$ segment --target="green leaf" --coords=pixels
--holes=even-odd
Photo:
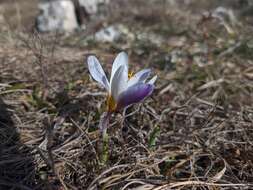
[[[148,143],[148,147],[151,148],[155,146],[156,145],[157,137],[159,136],[160,132],[160,127],[156,127],[158,126],[154,127],[153,131],[150,133],[150,135]]]

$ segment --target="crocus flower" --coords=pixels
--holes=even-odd
[[[118,111],[131,105],[140,102],[152,93],[157,76],[155,76],[147,82],[146,81],[152,71],[149,69],[144,69],[140,71],[135,74],[129,73],[128,68],[128,55],[124,52],[120,52],[117,56],[114,61],[112,67],[110,81],[107,78],[105,73],[98,60],[95,56],[89,56],[87,61],[88,63],[88,68],[90,73],[94,80],[95,80],[99,83],[106,89],[108,93],[107,100],[107,108],[109,113],[116,111]]]

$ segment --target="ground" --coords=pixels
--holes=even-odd
[[[233,7],[236,22],[229,17],[222,21],[211,16],[219,2],[193,1],[189,4],[169,4],[173,1],[141,1],[116,2],[110,6],[108,15],[95,21],[89,21],[85,31],[80,31],[70,34],[48,33],[40,34],[34,30],[35,17],[38,13],[35,0],[26,3],[5,1],[0,2],[3,12],[0,33],[0,184],[0,189],[134,189],[138,190],[189,189],[251,189],[253,182],[253,65],[252,59],[253,49],[251,17],[240,13],[236,6],[227,7],[226,1],[222,1],[228,10]],[[102,149],[100,132],[97,128],[101,114],[105,111],[106,93],[88,74],[86,59],[88,55],[95,54],[101,61],[108,74],[114,58],[121,51],[126,51],[129,56],[130,69],[135,72],[143,68],[152,68],[152,73],[158,75],[155,89],[152,95],[143,102],[128,109],[124,118],[122,113],[114,113],[108,129],[109,143],[107,161],[101,161]],[[90,38],[96,31],[111,24],[122,24],[126,30],[122,38],[115,42],[107,43],[98,42]]]

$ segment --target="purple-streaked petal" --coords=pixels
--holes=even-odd
[[[137,103],[141,101],[146,97],[152,93],[154,86],[150,84],[140,83],[138,83],[130,87],[125,91],[119,95],[119,98],[117,104],[117,109],[120,109],[128,106],[132,104]]]
[[[88,68],[90,73],[94,80],[96,80],[98,82],[109,91],[109,83],[105,74],[105,73],[98,60],[95,56],[89,56],[87,60],[88,64]]]
[[[123,65],[125,67],[124,69],[124,73],[125,71],[128,75],[128,55],[124,52],[122,52],[118,54],[113,63],[111,74],[110,83],[111,83],[115,73],[116,73],[116,72],[120,67],[121,66]]]
[[[124,72],[125,66],[123,65],[121,65],[117,71],[116,71],[114,75],[111,83],[111,87],[110,91],[115,101],[117,102],[119,94],[121,94],[127,87],[127,83],[128,77],[126,73]]]
[[[149,69],[144,69],[138,72],[132,77],[129,79],[128,83],[128,87],[135,85],[137,83],[141,82],[145,82],[145,81],[149,76],[151,72],[151,70]]]

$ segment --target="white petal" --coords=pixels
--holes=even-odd
[[[149,69],[144,69],[138,72],[132,77],[130,78],[127,85],[128,87],[132,86],[137,83],[141,82],[145,82],[145,81],[149,76],[151,72],[151,70]]]
[[[125,71],[128,75],[128,57],[126,53],[124,52],[122,52],[118,54],[113,63],[111,74],[110,83],[111,83],[114,76],[114,75],[119,68],[120,66],[124,65],[125,69],[124,67],[124,73]]]
[[[150,84],[154,85],[154,84],[157,79],[157,75],[156,75],[150,80],[149,80],[148,84]]]
[[[117,70],[114,75],[112,80],[111,87],[111,93],[113,97],[116,102],[118,101],[118,98],[119,94],[125,90],[127,86],[127,83],[128,77],[124,71],[125,67],[124,65],[121,65]]]
[[[98,60],[95,56],[89,56],[87,60],[88,64],[88,68],[91,75],[94,79],[95,80],[98,82],[109,91],[110,87],[109,88],[109,83],[106,76],[104,71],[101,66]]]

